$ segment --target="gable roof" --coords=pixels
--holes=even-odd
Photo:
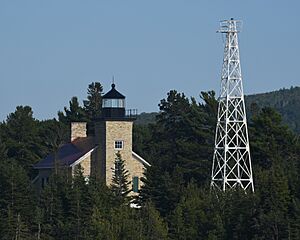
[[[80,138],[76,139],[70,143],[65,144],[63,145],[59,148],[56,156],[60,166],[71,166],[78,160],[84,156],[88,153],[94,150],[96,147],[94,143],[93,138],[87,137],[85,138]],[[35,170],[36,169],[41,169],[54,168],[54,154],[52,153],[47,156],[38,163],[34,165]]]
[[[84,138],[78,138],[71,142],[63,145],[59,148],[56,156],[59,166],[63,166],[72,167],[78,164],[99,146],[95,146],[93,137],[86,137]],[[38,163],[33,166],[36,169],[50,169],[54,168],[54,154],[52,153],[47,156]],[[152,166],[148,162],[136,153],[132,151],[132,157],[146,166]]]

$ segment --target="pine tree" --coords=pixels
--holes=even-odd
[[[7,156],[14,159],[19,165],[23,167],[30,178],[33,178],[34,174],[32,169],[32,165],[36,163],[41,157],[40,146],[41,142],[38,133],[38,122],[33,116],[33,112],[30,106],[17,106],[16,111],[8,115],[6,122],[2,125],[1,130],[1,135],[2,140],[6,147],[7,152]]]
[[[59,121],[67,125],[68,125],[72,122],[74,122],[87,121],[87,117],[83,107],[81,107],[78,101],[78,97],[73,96],[69,102],[69,109],[66,107],[64,107],[64,112],[60,111],[58,113]]]
[[[180,170],[176,169],[172,175],[167,172],[163,171],[160,167],[152,166],[146,170],[145,174],[145,178],[141,179],[144,183],[140,191],[137,201],[139,205],[144,206],[147,202],[151,201],[163,217],[165,217],[173,210],[174,210],[180,199],[183,184],[182,175],[180,174]]]
[[[198,104],[194,98],[190,100],[182,93],[173,90],[168,93],[167,98],[162,100],[159,106],[161,111],[157,116],[157,122],[152,128],[152,140],[149,142],[151,151],[148,155],[152,155],[153,165],[158,165],[171,175],[175,168],[178,167],[181,169],[186,184],[192,179],[203,185],[207,184],[210,176],[211,160],[213,149],[215,122],[217,120],[211,120],[215,117],[216,107],[216,101],[213,93],[201,93],[205,103]]]
[[[257,210],[259,203],[258,197],[250,192],[246,194],[243,189],[236,188],[225,192],[218,195],[218,204],[220,204],[222,209],[220,212],[225,228],[225,233],[226,239],[245,239],[245,240],[254,238],[254,233],[256,232],[255,225],[257,214]]]
[[[68,179],[69,177],[62,174],[54,174],[50,176],[48,184],[45,187],[40,196],[40,208],[43,209],[43,214],[44,218],[43,225],[43,234],[51,238],[58,239],[66,239],[66,235],[67,233],[66,229],[68,213],[69,206],[68,205],[68,190],[71,189],[71,184]]]
[[[89,84],[87,91],[88,97],[87,95],[87,100],[84,101],[84,108],[90,121],[94,121],[95,119],[101,115],[102,103],[102,95],[103,89],[102,85],[98,82],[91,82],[93,83]]]
[[[37,240],[45,239],[46,236],[43,233],[43,223],[44,213],[42,209],[38,206],[36,206],[35,211],[34,221],[35,229],[34,228],[35,235]]]
[[[142,208],[138,210],[140,214],[139,217],[141,219],[142,223],[141,228],[143,239],[152,240],[160,239],[161,240],[167,239],[168,234],[168,230],[167,225],[162,218],[159,213],[151,202],[147,202]]]
[[[111,224],[108,219],[101,214],[101,210],[94,206],[93,211],[91,217],[89,226],[90,226],[89,230],[89,234],[87,238],[89,240],[97,239],[110,240],[116,240],[118,239],[117,234],[113,229],[112,225]]]
[[[170,239],[225,239],[224,228],[223,223],[218,206],[219,203],[214,195],[209,194],[209,191],[199,189],[194,183],[190,183],[184,190],[182,193],[181,199],[172,213],[168,218],[170,231]]]
[[[67,225],[70,238],[77,239],[82,239],[86,238],[88,221],[92,213],[92,209],[90,196],[88,193],[88,188],[87,183],[83,174],[83,169],[79,164],[76,168],[74,173],[72,187],[68,191],[68,203],[69,209],[67,214],[68,216],[68,221]]]
[[[299,199],[295,197],[292,201],[290,209],[289,217],[288,232],[289,239],[300,239],[300,201]]]
[[[66,133],[64,125],[60,122],[54,121],[48,128],[44,130],[45,135],[44,138],[45,144],[50,154],[53,154],[54,158],[54,173],[58,175],[59,171],[65,170],[61,168],[64,166],[60,166],[58,157],[58,153],[59,149],[67,140]]]
[[[90,196],[91,204],[90,202],[91,209],[92,207],[90,217],[87,224],[88,226],[87,235],[86,239],[117,239],[115,233],[109,229],[111,226],[108,220],[111,215],[111,210],[116,207],[116,200],[111,190],[107,187],[105,183],[93,177],[89,179],[88,190],[88,195]]]
[[[290,204],[290,197],[291,197],[288,184],[288,180],[286,176],[283,171],[283,168],[279,166],[273,166],[270,170],[256,171],[256,184],[258,187],[256,193],[259,198],[259,205],[257,220],[258,221],[257,228],[255,232],[258,237],[268,237],[272,239],[284,239],[288,237],[288,219],[287,215]]]
[[[120,203],[128,203],[129,201],[128,195],[131,190],[129,187],[130,182],[128,181],[129,174],[128,170],[125,169],[125,162],[122,158],[120,152],[117,152],[116,155],[114,168],[112,169],[113,173],[112,183],[110,187],[112,191]]]
[[[88,118],[88,125],[87,123],[88,134],[89,134],[93,135],[95,130],[95,125],[94,127],[95,120],[101,116],[102,104],[102,97],[103,89],[102,85],[98,82],[93,82],[88,86],[87,93],[87,100],[83,100],[84,108],[84,109]]]
[[[14,160],[10,159],[0,159],[0,208],[1,224],[0,235],[6,236],[7,240],[13,237],[23,236],[27,238],[30,235],[33,215],[31,208],[35,203],[34,198],[34,194],[30,182],[26,173],[23,168],[18,165]]]

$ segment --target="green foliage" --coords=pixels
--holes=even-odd
[[[129,186],[130,183],[128,179],[129,175],[128,171],[125,167],[125,162],[122,158],[120,152],[117,152],[114,164],[114,168],[112,168],[113,174],[112,182],[110,187],[112,191],[119,203],[128,203],[129,199],[128,195],[131,191],[130,187]]]
[[[134,124],[139,125],[149,125],[147,124],[155,123],[155,120],[158,113],[157,112],[145,113],[147,112],[143,112],[137,115],[137,117],[136,122],[135,120]]]
[[[15,112],[10,114],[7,118],[6,122],[2,124],[1,129],[0,135],[3,143],[6,147],[6,153],[9,158],[14,158],[20,166],[22,166],[31,178],[33,176],[32,165],[38,161],[43,153],[41,145],[42,145],[38,129],[38,121],[33,118],[33,112],[29,106],[18,106]]]
[[[246,103],[246,107],[251,116],[253,113],[251,106],[254,102],[258,109],[268,107],[274,108],[281,114],[284,121],[292,130],[299,134],[300,132],[300,110],[299,112],[300,106],[300,87],[292,87],[289,89],[280,89],[280,90],[267,93],[250,95],[245,97]]]
[[[224,192],[210,192],[209,184],[217,109],[217,103],[214,92],[201,92],[199,102],[173,90],[159,103],[160,111],[154,120],[148,119],[149,124],[135,124],[134,129],[134,150],[146,158],[152,164],[146,170],[139,196],[136,202],[140,208],[131,208],[127,196],[131,189],[124,161],[119,153],[116,157],[113,185],[109,188],[101,180],[92,178],[86,179],[80,166],[74,169],[73,174],[57,164],[57,168],[40,194],[33,192],[31,181],[36,175],[31,166],[49,153],[56,153],[58,148],[67,140],[67,130],[71,121],[90,121],[100,113],[102,87],[100,83],[91,83],[88,89],[88,99],[81,108],[76,97],[71,100],[69,108],[59,115],[59,121],[54,119],[42,121],[34,119],[32,109],[27,106],[19,106],[0,126],[0,233],[1,239],[123,239],[139,239],[143,240],[166,239],[244,239],[300,239],[300,138],[285,125],[286,115],[282,116],[272,108],[260,108],[265,105],[255,100],[251,105],[251,117],[249,123],[249,134],[255,185],[255,193],[246,193],[238,189]],[[280,102],[275,107],[293,106],[285,90],[280,90]],[[298,87],[289,92],[297,95]],[[274,101],[279,101],[274,94]]]
[[[1,219],[0,230],[0,236],[2,236],[6,239],[30,239],[30,229],[32,221],[33,213],[30,211],[34,201],[34,195],[32,190],[31,185],[26,173],[22,167],[18,165],[15,161],[7,159],[1,158],[0,161],[0,212]]]
[[[168,234],[168,230],[167,225],[162,218],[159,213],[151,202],[147,202],[142,209],[139,210],[139,220],[140,218],[142,222],[141,229],[143,239],[152,240],[160,239],[162,240],[167,239]]]
[[[144,153],[149,152],[149,143],[151,140],[152,135],[151,128],[150,126],[140,125],[134,124],[133,127],[133,148],[135,152],[143,156],[144,156]]]
[[[102,85],[98,82],[92,82],[94,83],[89,84],[87,91],[87,100],[84,101],[84,108],[87,114],[87,115],[92,122],[94,120],[101,115],[102,103],[102,97],[103,89]]]
[[[192,180],[203,186],[207,185],[210,177],[211,159],[213,149],[214,137],[215,121],[217,109],[217,102],[214,96],[214,92],[204,93],[201,96],[203,103],[199,104],[193,97],[190,101],[185,95],[172,90],[168,94],[167,99],[161,100],[160,107],[160,112],[157,116],[157,122],[149,126],[147,138],[142,138],[143,142],[147,144],[148,148],[141,151],[143,156],[151,156],[150,161],[154,166],[146,170],[145,187],[141,190],[140,201],[143,202],[151,200],[163,216],[167,215],[173,210],[180,199],[180,190]]]
[[[266,93],[249,95],[245,96],[246,106],[247,113],[250,118],[258,112],[261,108],[270,107],[275,109],[282,115],[284,123],[285,123],[294,131],[298,134],[300,133],[300,98],[300,87],[292,87],[289,89],[279,89],[281,90]],[[138,115],[137,120],[134,124],[142,125],[146,125],[150,123],[155,123],[155,118],[158,114],[156,111],[151,113],[142,113]],[[209,95],[209,92],[205,93]]]
[[[59,121],[63,122],[63,123],[68,125],[69,123],[74,122],[87,121],[87,117],[83,107],[81,107],[78,101],[78,98],[73,96],[69,102],[69,109],[66,107],[64,107],[64,113],[60,111],[58,113]]]
[[[211,155],[213,147],[213,140],[214,122],[209,122],[210,117],[210,113],[203,110],[206,105],[197,104],[195,99],[188,100],[184,94],[177,93],[176,91],[169,91],[167,99],[163,99],[160,104],[160,113],[157,117],[157,124],[153,133],[154,145],[156,148],[157,157],[160,161],[161,166],[171,174],[174,171],[175,167],[179,167],[186,182],[189,182],[192,178],[200,184],[205,184],[208,179],[211,165],[208,159]]]
[[[144,185],[140,192],[139,200],[141,205],[151,199],[156,207],[164,217],[168,219],[169,227],[169,238],[174,239],[287,239],[295,239],[299,236],[297,228],[299,220],[297,210],[290,214],[291,209],[297,209],[299,196],[299,172],[300,155],[298,138],[282,121],[280,114],[270,108],[253,108],[254,112],[249,129],[256,193],[255,195],[238,191],[227,192],[213,199],[206,187],[206,183],[210,180],[209,171],[211,161],[214,132],[217,110],[216,100],[213,92],[201,94],[202,104],[197,104],[194,99],[189,100],[183,95],[171,90],[166,99],[162,100],[160,106],[160,112],[157,116],[157,122],[149,125],[148,130],[146,126],[135,128],[139,143],[147,144],[148,148],[140,148],[141,154],[151,156],[152,167],[147,169],[145,174]],[[190,181],[194,181],[193,186],[198,185],[195,189],[191,190]],[[216,219],[213,221],[204,222],[206,219]],[[217,225],[209,225],[213,223]]]
[[[193,182],[186,187],[182,193],[180,201],[170,216],[169,215],[170,235],[171,239],[224,239],[224,229],[222,219],[220,215],[218,199],[213,195],[207,194],[207,191],[201,191]]]
[[[174,178],[172,178],[168,172],[165,172],[161,169],[155,166],[154,166],[146,170],[145,176],[142,180],[145,185],[140,191],[139,199],[138,200],[139,204],[143,206],[151,200],[158,211],[159,210],[160,214],[165,217],[175,208],[180,199],[180,193],[182,189],[182,176],[174,174]]]
[[[94,127],[94,122],[97,118],[101,117],[102,105],[102,97],[103,89],[102,85],[98,82],[93,82],[88,86],[87,93],[87,100],[83,100],[84,108],[84,109],[88,118],[88,123],[87,127],[89,136],[94,134],[95,125]]]
[[[42,192],[40,196],[40,201],[39,205],[43,212],[42,234],[48,236],[53,239],[66,238],[65,234],[67,234],[66,230],[66,225],[65,220],[67,216],[67,212],[69,208],[67,202],[68,204],[68,190],[71,186],[66,176],[54,174],[48,179],[50,180]]]
[[[83,170],[79,164],[74,173],[72,188],[68,190],[67,199],[69,207],[67,215],[68,221],[66,226],[69,238],[78,239],[84,239],[87,235],[87,231],[88,223],[90,216],[92,212],[90,207],[91,201],[90,197],[88,193],[88,188],[87,183],[83,174]]]

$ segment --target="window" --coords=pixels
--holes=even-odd
[[[123,149],[123,141],[122,140],[119,140],[115,141],[115,149],[116,149],[118,150]]]
[[[133,182],[132,188],[133,192],[137,193],[139,188],[139,178],[135,176],[134,178],[133,176],[133,179],[132,184]]]
[[[123,99],[103,99],[102,106],[104,108],[125,108],[125,100]]]

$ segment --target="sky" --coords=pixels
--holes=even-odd
[[[103,0],[25,0],[0,0],[0,121],[5,120],[8,114],[15,111],[17,105],[28,105],[32,107],[35,118],[42,120],[57,117],[57,110],[63,110],[73,96],[77,96],[81,103],[86,97],[89,83],[99,81],[104,87],[105,92],[109,91],[113,75],[118,90],[126,96],[127,108],[137,108],[139,112],[148,112],[157,111],[160,100],[166,97],[168,92],[173,89],[198,99],[201,91],[213,90],[219,92],[222,61],[224,48],[222,34],[216,33],[220,20],[235,18],[243,21],[243,26],[239,38],[240,54],[245,94],[261,93],[300,85],[300,77],[298,73],[300,66],[300,13],[300,0],[243,0]]]

